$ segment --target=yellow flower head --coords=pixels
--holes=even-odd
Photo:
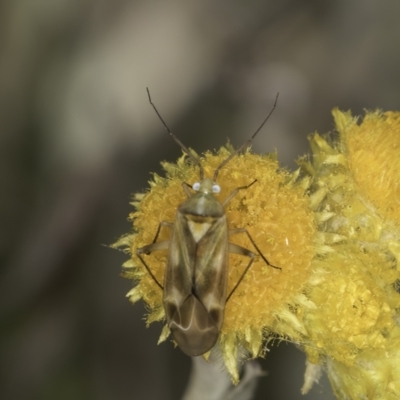
[[[312,264],[313,272],[309,282],[309,298],[317,307],[307,312],[304,318],[310,341],[304,348],[313,363],[327,362],[328,374],[334,389],[339,398],[395,399],[400,395],[400,346],[399,318],[400,296],[396,289],[399,278],[400,240],[400,113],[368,113],[360,125],[350,112],[343,113],[335,109],[333,113],[339,135],[339,141],[335,142],[315,134],[309,138],[313,154],[312,162],[304,159],[300,162],[312,180],[310,198],[318,223],[318,238],[317,255]]]
[[[302,293],[309,276],[310,262],[314,255],[314,217],[308,206],[308,198],[304,195],[306,182],[295,183],[297,175],[279,169],[277,161],[271,156],[261,156],[247,152],[237,156],[221,170],[218,177],[221,193],[217,195],[218,201],[223,202],[233,190],[257,180],[254,185],[237,193],[225,208],[229,229],[246,228],[256,244],[272,265],[279,266],[281,270],[271,268],[258,256],[227,303],[224,320],[218,342],[228,369],[236,382],[238,378],[236,367],[238,347],[244,347],[254,357],[262,353],[262,341],[273,333],[291,336],[298,339],[306,333],[302,321],[304,311],[310,304]],[[146,270],[136,255],[137,249],[151,243],[161,221],[173,222],[178,207],[187,197],[182,187],[183,181],[192,184],[199,180],[199,168],[188,163],[187,156],[182,156],[176,164],[163,162],[166,178],[155,175],[147,194],[136,196],[135,206],[137,210],[130,215],[135,232],[120,239],[116,246],[127,246],[132,258],[124,264],[126,277],[134,281],[134,287],[127,295],[133,303],[142,298],[149,309],[147,322],[164,319],[164,312],[161,290]],[[229,254],[228,295],[240,279],[249,261],[247,257]],[[208,152],[200,159],[206,176],[212,177],[215,169],[232,153],[230,149],[223,147],[216,153]],[[143,257],[158,281],[162,283],[167,263],[167,250],[154,252]],[[257,253],[254,247],[244,233],[230,236],[230,241]],[[163,227],[157,241],[168,240],[171,234],[170,229]],[[169,335],[169,328],[164,328],[161,341]]]
[[[367,114],[361,125],[357,125],[357,120],[348,113],[342,113],[336,108],[333,112],[343,145],[343,150],[347,157],[348,165],[359,193],[375,207],[377,212],[385,222],[392,221],[400,228],[400,112],[387,112],[383,114],[378,112]]]

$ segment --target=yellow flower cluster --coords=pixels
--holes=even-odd
[[[360,125],[351,114],[333,110],[338,136],[334,141],[316,134],[310,136],[312,157],[299,160],[302,176],[280,169],[274,155],[256,155],[248,151],[235,157],[219,174],[220,193],[217,198],[222,202],[235,188],[247,185],[257,178],[257,183],[238,193],[225,208],[229,229],[246,228],[267,259],[282,270],[271,269],[260,257],[256,260],[226,305],[224,322],[218,341],[226,365],[234,382],[238,381],[237,363],[239,349],[245,349],[252,358],[264,354],[266,340],[276,336],[295,342],[304,349],[311,363],[325,365],[335,392],[339,398],[395,399],[400,397],[400,295],[397,290],[400,275],[400,113],[368,113]],[[126,248],[131,257],[124,265],[124,275],[135,282],[128,296],[132,302],[143,299],[149,311],[147,323],[164,319],[162,292],[136,256],[136,250],[152,242],[160,221],[174,222],[177,208],[187,197],[182,188],[182,182],[193,184],[199,177],[198,167],[192,165],[183,155],[176,164],[162,163],[167,177],[154,176],[149,192],[135,196],[136,211],[131,214],[133,233],[123,237],[113,246]],[[212,177],[214,170],[233,152],[230,147],[222,147],[217,153],[208,152],[200,158],[206,176]],[[229,258],[228,294],[240,279],[249,261],[246,257],[232,254]],[[162,283],[167,261],[167,251],[158,251],[144,256],[155,277]],[[255,251],[245,234],[237,234],[229,239],[234,243]],[[158,240],[169,240],[171,231],[162,227]],[[166,325],[162,331],[160,342],[170,335]],[[306,392],[313,378],[306,376]]]
[[[313,273],[310,279],[308,297],[318,307],[305,315],[305,323],[309,336],[309,342],[304,347],[311,362],[318,363],[326,360],[328,374],[338,398],[396,399],[400,397],[400,329],[399,324],[400,296],[396,289],[400,275],[399,267],[400,231],[400,113],[369,113],[359,125],[349,112],[343,113],[335,109],[333,113],[340,139],[336,143],[315,134],[309,138],[313,153],[311,162],[304,159],[300,162],[312,179],[310,196],[311,204],[318,221],[318,240],[317,255],[312,264]]]

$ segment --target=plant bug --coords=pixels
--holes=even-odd
[[[223,322],[225,305],[237,288],[254,261],[255,253],[239,245],[229,242],[229,235],[245,233],[252,244],[265,263],[273,268],[280,269],[269,262],[259,249],[246,228],[229,229],[224,209],[229,202],[239,191],[247,189],[257,181],[255,180],[248,185],[239,187],[232,191],[221,204],[214,196],[220,192],[220,186],[216,183],[219,171],[243,149],[249,146],[275,109],[279,94],[277,94],[273,108],[253,135],[218,166],[214,173],[213,179],[204,176],[204,171],[200,161],[169,129],[153,103],[148,88],[147,90],[149,101],[168,133],[199,168],[199,181],[192,185],[182,182],[182,188],[189,198],[178,206],[174,223],[162,221],[159,225],[152,243],[137,249],[137,255],[152,278],[163,292],[163,302],[167,323],[174,339],[183,352],[190,356],[199,356],[211,350],[217,341]],[[228,258],[229,253],[247,256],[250,260],[243,273],[231,292],[227,296]],[[158,281],[142,256],[158,250],[169,250],[163,285]],[[156,242],[162,226],[172,229],[170,240]]]

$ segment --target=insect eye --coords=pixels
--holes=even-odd
[[[200,184],[199,182],[195,182],[192,186],[192,189],[196,191],[198,191],[200,188]]]
[[[220,187],[219,185],[215,184],[214,184],[212,188],[213,193],[220,193],[221,188]]]

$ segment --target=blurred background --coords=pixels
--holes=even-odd
[[[365,0],[198,1],[88,0],[3,0],[0,4],[0,275],[0,399],[120,400],[131,399],[180,399],[190,372],[190,359],[168,341],[157,347],[161,323],[145,328],[143,304],[131,305],[125,297],[132,283],[120,277],[121,265],[128,257],[106,246],[131,229],[127,218],[132,209],[129,202],[133,193],[145,190],[153,172],[162,173],[159,162],[175,160],[182,152],[168,136],[148,102],[145,89],[148,85],[160,113],[180,139],[198,152],[219,148],[229,138],[234,146],[241,145],[258,126],[270,110],[277,92],[281,92],[277,109],[253,145],[254,152],[263,153],[277,150],[281,165],[294,169],[296,157],[308,152],[307,135],[315,131],[323,133],[333,130],[331,108],[351,109],[356,116],[366,109],[400,110],[400,3],[396,0],[369,1]],[[334,399],[325,376],[305,397],[300,394],[306,357],[291,344],[273,346],[261,366],[269,375],[261,379],[255,399]]]

